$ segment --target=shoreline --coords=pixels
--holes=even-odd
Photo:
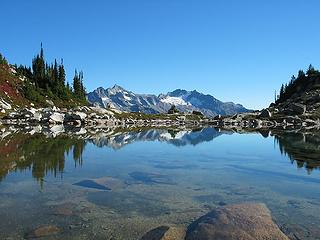
[[[0,125],[7,126],[29,127],[38,126],[52,127],[62,125],[67,128],[93,128],[98,129],[122,127],[146,127],[150,128],[155,127],[179,127],[183,126],[190,127],[203,127],[208,126],[226,129],[245,129],[249,130],[262,129],[301,129],[320,128],[320,119],[314,120],[311,115],[291,115],[275,114],[266,109],[259,111],[247,113],[241,113],[230,116],[217,116],[213,118],[186,113],[164,114],[153,114],[135,113],[121,112],[115,109],[107,109],[99,107],[89,107],[85,106],[72,109],[60,109],[54,106],[47,108],[23,108],[9,112],[0,116]]]

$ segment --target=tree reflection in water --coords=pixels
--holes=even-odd
[[[55,138],[48,138],[41,134],[29,135],[21,133],[16,133],[0,141],[0,181],[10,172],[15,172],[29,170],[32,172],[32,176],[42,185],[46,175],[50,173],[57,177],[60,173],[61,177],[65,167],[66,154],[69,154],[72,150],[75,166],[81,166],[83,161],[82,156],[85,146],[85,141],[82,139],[72,138],[68,136],[59,136]]]
[[[310,174],[313,169],[320,169],[320,133],[315,131],[313,132],[289,132],[281,131],[273,133],[275,140],[279,147],[280,153],[286,155],[290,159],[292,163],[296,163],[297,168],[305,168]]]

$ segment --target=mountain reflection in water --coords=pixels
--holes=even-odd
[[[44,133],[31,134],[24,132],[17,132],[9,134],[0,135],[0,181],[4,179],[9,172],[14,172],[28,170],[32,171],[32,175],[42,186],[44,177],[50,173],[56,177],[63,174],[65,165],[66,155],[71,153],[73,156],[75,167],[82,165],[82,155],[87,143],[92,143],[99,147],[107,147],[115,149],[119,149],[129,144],[139,141],[157,141],[169,143],[177,147],[181,147],[189,145],[197,145],[202,143],[211,141],[224,134],[232,134],[235,132],[230,132],[210,127],[209,128],[180,130],[176,129],[143,129],[131,131],[127,131],[123,129],[110,129],[106,131],[90,134],[79,135],[66,133],[53,137]],[[320,165],[320,132],[305,133],[295,132],[276,131],[271,133],[279,147],[281,153],[287,155],[292,162],[299,168],[305,168],[310,175],[313,169],[318,169]],[[269,135],[258,132],[265,137]]]

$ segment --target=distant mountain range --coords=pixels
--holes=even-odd
[[[241,105],[230,102],[223,102],[210,95],[208,95],[195,91],[189,91],[178,89],[166,94],[161,94],[157,96],[152,94],[137,94],[127,90],[117,85],[106,89],[100,87],[87,94],[87,98],[90,103],[99,105],[107,108],[112,107],[122,111],[131,112],[140,112],[153,114],[158,113],[166,113],[172,105],[175,105],[180,112],[192,112],[193,110],[202,112],[205,116],[211,117],[219,114],[222,115],[230,115],[250,111]]]

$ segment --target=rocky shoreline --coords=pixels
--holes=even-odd
[[[123,117],[119,111],[112,109],[108,109],[92,106],[87,106],[77,107],[73,109],[60,109],[54,106],[46,108],[26,108],[8,111],[0,116],[0,125],[34,126],[38,125],[45,126],[52,126],[63,125],[67,127],[105,128],[112,127],[128,126],[145,127],[178,126],[210,126],[224,128],[237,128],[254,129],[267,128],[271,129],[276,128],[288,129],[293,128],[320,128],[320,120],[313,115],[309,114],[305,111],[305,107],[298,104],[293,104],[292,106],[281,111],[274,107],[258,111],[248,113],[236,114],[232,116],[217,116],[213,118],[199,117],[195,118],[190,114],[184,114],[180,113],[174,114],[165,114],[160,117],[157,115],[140,115],[136,113],[127,113]]]
[[[173,115],[168,118],[154,118],[150,114],[148,118],[140,118],[130,113],[126,113],[130,116],[124,117],[119,116],[121,113],[114,109],[106,109],[99,107],[90,107],[84,106],[68,110],[69,109],[60,109],[56,107],[42,108],[34,109],[36,108],[26,108],[12,111],[7,114],[3,114],[2,118],[0,118],[0,124],[7,125],[19,125],[17,126],[40,125],[50,126],[59,125],[64,125],[78,127],[84,127],[82,126],[91,127],[102,128],[116,126],[124,126],[128,125],[157,127],[161,126],[200,125],[208,123],[208,118],[200,121],[194,120],[188,120],[183,114]]]

